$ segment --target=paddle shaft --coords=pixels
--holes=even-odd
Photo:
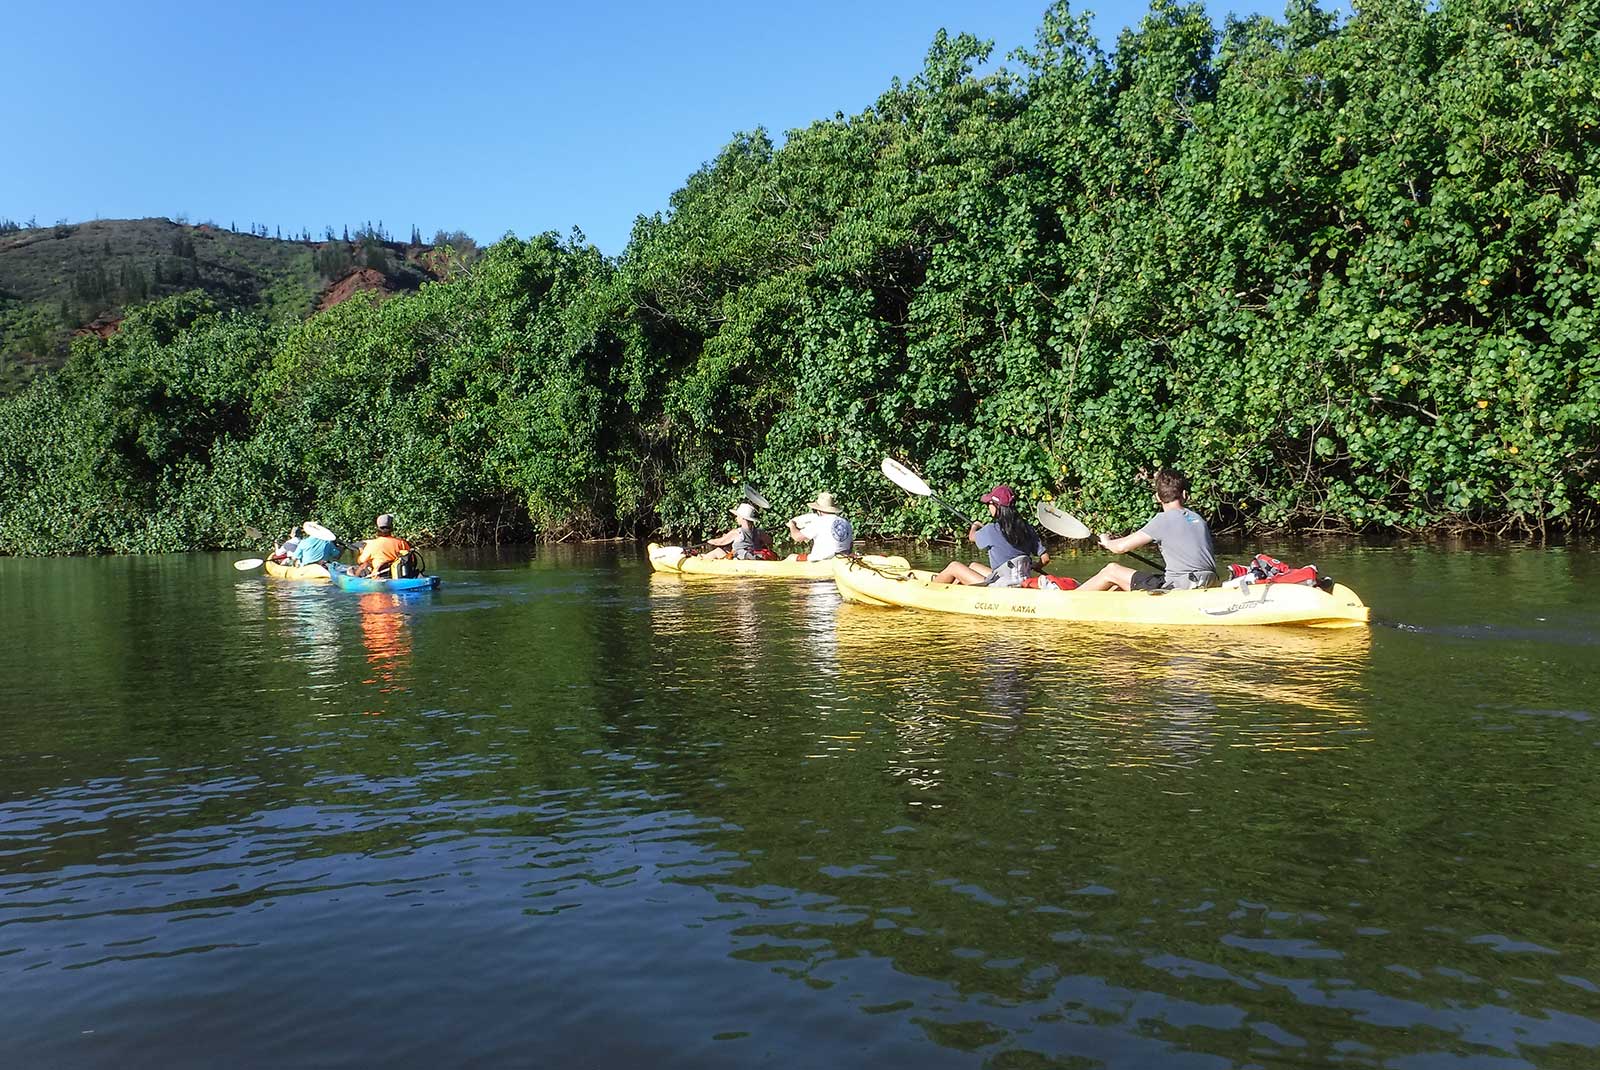
[[[1149,566],[1154,569],[1159,573],[1165,574],[1165,569],[1163,565],[1158,564],[1152,560],[1134,551],[1127,551],[1126,555],[1131,557]]]
[[[930,491],[928,497],[943,507],[971,527],[974,522],[965,514],[946,501]]]

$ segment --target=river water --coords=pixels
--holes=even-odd
[[[1600,1067],[1600,603],[1600,553],[1556,548],[1318,547],[1317,560],[1374,605],[1375,627],[1351,632],[1159,631],[983,621],[841,605],[831,585],[652,578],[637,545],[441,557],[442,590],[424,596],[358,595],[235,572],[227,555],[0,562],[0,1065],[20,1067],[354,1066],[975,1067]],[[1055,571],[1087,576],[1099,560],[1067,558]]]

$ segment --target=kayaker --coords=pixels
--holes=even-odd
[[[1139,571],[1118,563],[1107,564],[1092,578],[1080,585],[1082,591],[1116,590],[1131,591],[1179,590],[1214,586],[1217,582],[1217,569],[1211,535],[1206,521],[1186,506],[1189,484],[1187,477],[1176,471],[1161,468],[1152,477],[1155,496],[1162,509],[1139,530],[1117,539],[1102,533],[1098,539],[1104,548],[1115,553],[1125,553],[1153,543],[1159,547],[1165,567],[1164,573]]]
[[[979,498],[987,506],[991,521],[984,525],[974,520],[969,529],[968,537],[978,548],[987,552],[989,563],[952,561],[930,582],[1003,587],[1021,586],[1032,574],[1033,557],[1038,556],[1041,565],[1048,564],[1049,555],[1037,530],[1016,511],[1016,495],[1008,485],[997,485]]]
[[[409,542],[393,535],[394,520],[391,514],[381,514],[376,519],[377,536],[366,540],[357,561],[357,573],[364,576],[381,574],[386,570],[393,576],[396,564],[413,552],[413,547]]]
[[[280,564],[290,564],[298,549],[301,539],[298,525],[292,527],[290,535],[280,544],[274,548],[273,552],[269,555],[269,559]]]
[[[808,507],[811,511],[788,520],[787,527],[790,538],[798,543],[811,543],[807,552],[790,556],[792,560],[817,561],[830,559],[842,553],[849,553],[853,546],[853,530],[849,521],[843,517],[830,492],[822,491]]]
[[[748,502],[742,502],[729,512],[735,517],[735,526],[723,535],[706,541],[713,549],[704,555],[708,559],[734,558],[744,560],[775,559],[771,546],[770,537],[756,525],[756,508]]]
[[[338,559],[342,551],[338,543],[334,541],[317,537],[307,534],[300,539],[297,546],[291,556],[293,563],[298,566],[304,566],[334,561]]]

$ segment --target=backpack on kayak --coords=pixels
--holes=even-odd
[[[1058,577],[1047,574],[1036,574],[1023,581],[1021,585],[1024,588],[1044,590],[1060,590],[1065,591],[1072,590],[1078,587],[1078,581],[1071,577]]]
[[[422,556],[413,548],[381,570],[388,572],[391,578],[416,578],[426,574],[425,567]]]
[[[1256,554],[1248,567],[1230,563],[1231,582],[1239,586],[1251,584],[1300,584],[1312,586],[1323,586],[1316,565],[1292,567],[1277,559],[1265,554]]]

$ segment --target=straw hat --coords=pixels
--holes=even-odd
[[[820,493],[814,501],[808,505],[814,512],[833,514],[837,514],[841,511],[836,505],[832,494],[826,491]]]
[[[730,513],[738,519],[754,522],[756,519],[756,511],[754,506],[748,503],[742,502],[735,508],[730,510]]]

